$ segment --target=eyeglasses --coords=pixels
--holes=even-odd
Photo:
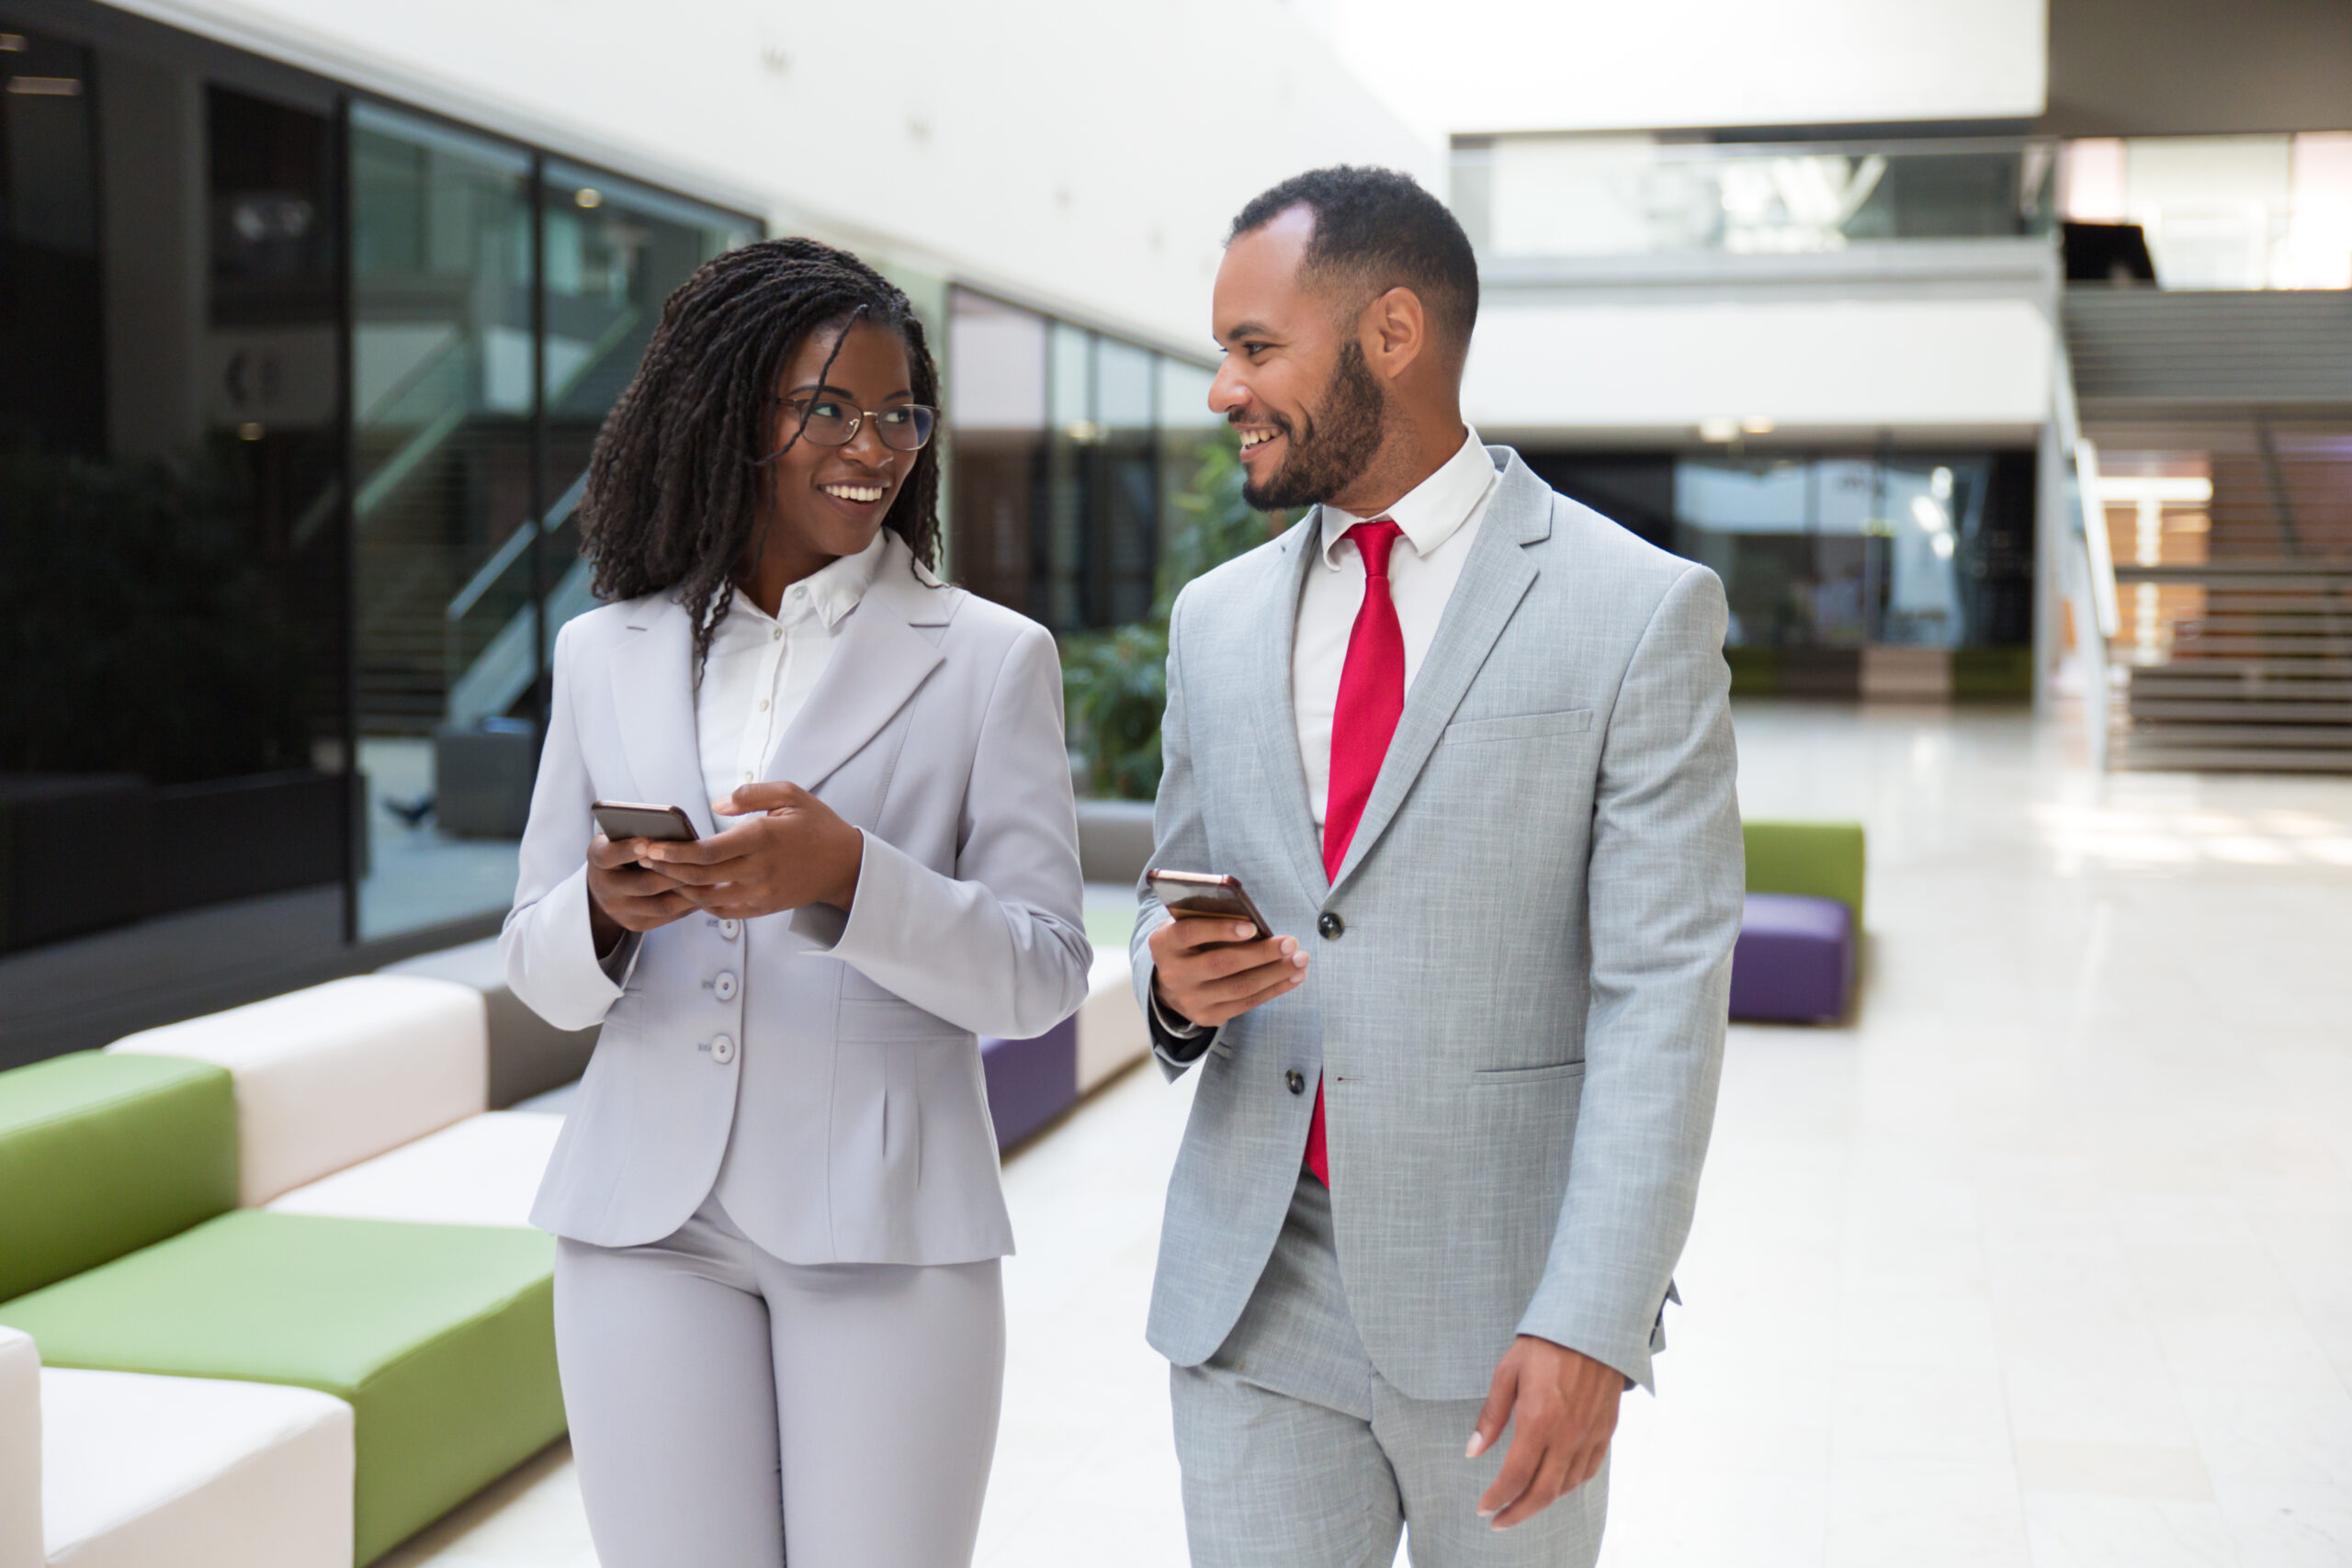
[[[797,434],[819,446],[840,447],[849,445],[869,419],[884,446],[904,453],[921,450],[928,442],[935,430],[938,416],[936,409],[916,404],[896,405],[879,412],[862,411],[833,398],[790,398],[778,396],[774,401],[801,416]]]

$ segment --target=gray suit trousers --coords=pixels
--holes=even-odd
[[[1004,1314],[999,1259],[942,1265],[784,1263],[749,1241],[712,1197],[674,1234],[656,1243],[616,1249],[560,1239],[555,1275],[556,1327],[562,1384],[588,1522],[603,1568],[672,1568],[683,1564],[790,1568],[951,1568],[970,1562],[998,1428],[1004,1356]]]
[[[1525,1524],[1498,1532],[1476,1514],[1476,1501],[1501,1466],[1509,1438],[1475,1461],[1464,1457],[1482,1401],[1409,1399],[1376,1372],[1351,1320],[1334,1248],[1329,1193],[1312,1176],[1302,1175],[1268,1265],[1232,1333],[1207,1362],[1173,1368],[1171,1394],[1191,1555],[1196,1568],[1390,1568],[1404,1529],[1414,1568],[1589,1568],[1598,1557],[1605,1514],[1607,1470]]]

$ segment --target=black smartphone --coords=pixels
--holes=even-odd
[[[596,801],[591,806],[594,818],[608,839],[617,842],[634,838],[660,841],[691,841],[699,837],[691,820],[680,807]]]
[[[1255,926],[1255,940],[1270,937],[1273,932],[1237,877],[1226,874],[1153,869],[1145,874],[1154,894],[1172,915],[1187,918],[1216,918],[1248,922]]]

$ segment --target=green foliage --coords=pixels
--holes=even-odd
[[[1107,631],[1072,635],[1061,640],[1066,697],[1071,741],[1083,759],[1088,791],[1094,795],[1147,800],[1155,796],[1161,772],[1160,727],[1165,706],[1169,615],[1178,592],[1193,579],[1268,540],[1281,525],[1250,508],[1241,496],[1243,472],[1231,440],[1220,439],[1207,448],[1198,469],[1175,502],[1162,547],[1153,613],[1140,623]]]
[[[132,772],[161,784],[308,766],[308,740],[300,702],[305,660],[268,589],[236,498],[215,478],[155,463],[99,464],[17,447],[0,447],[0,772]]]

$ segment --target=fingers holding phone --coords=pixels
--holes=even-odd
[[[1293,937],[1255,934],[1262,928],[1230,917],[1179,914],[1155,931],[1148,941],[1155,964],[1154,987],[1162,1007],[1197,1024],[1212,1028],[1297,987],[1305,978],[1308,959]]]
[[[590,842],[585,861],[592,927],[599,953],[607,951],[621,931],[645,932],[680,919],[696,907],[677,883],[643,863],[652,840],[639,836],[615,841],[600,829]]]

